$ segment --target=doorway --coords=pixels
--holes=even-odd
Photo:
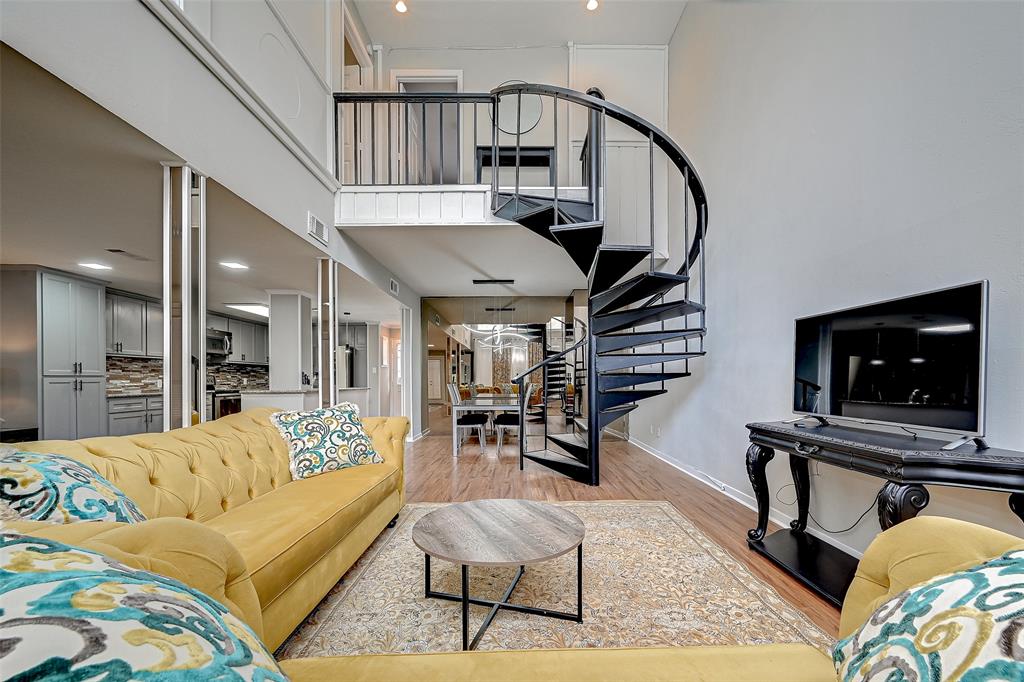
[[[429,357],[428,362],[428,401],[432,403],[439,403],[444,402],[443,391],[444,382],[443,373],[442,358],[438,357]]]
[[[463,175],[463,131],[462,116],[457,103],[436,103],[412,104],[402,108],[399,130],[408,123],[408,147],[403,158],[400,146],[396,148],[396,160],[400,167],[406,167],[408,176],[419,183],[434,184],[459,184]],[[407,69],[390,71],[391,91],[416,94],[433,93],[453,93],[462,92],[462,70],[434,70]]]

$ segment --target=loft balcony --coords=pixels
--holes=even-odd
[[[588,134],[592,121],[568,102],[534,96],[496,99],[491,93],[352,92],[335,94],[335,173],[342,186],[336,197],[335,226],[345,230],[389,226],[475,226],[510,225],[509,221],[495,215],[501,195],[519,194],[604,205],[606,243],[648,245],[654,242],[656,258],[668,259],[667,164],[662,156],[649,158],[649,141],[624,127],[611,126],[603,145],[605,169],[588,167]],[[614,181],[602,186],[598,179],[605,174]]]

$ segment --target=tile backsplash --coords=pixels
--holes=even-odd
[[[260,390],[269,388],[269,372],[267,366],[253,365],[246,365],[222,363],[214,365],[207,365],[207,383],[214,383],[218,389],[230,388]]]
[[[118,356],[110,356],[106,358],[107,396],[127,395],[142,393],[159,393],[162,389],[162,360],[150,358],[137,358]]]

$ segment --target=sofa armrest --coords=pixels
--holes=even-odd
[[[840,622],[839,637],[845,637],[862,625],[878,606],[910,587],[936,576],[973,566],[1012,550],[1024,548],[1024,539],[972,523],[943,517],[921,516],[901,523],[879,534],[871,543],[860,562],[853,581],[846,595]]]
[[[399,489],[403,506],[405,501],[404,480],[404,450],[405,440],[410,428],[410,423],[407,417],[363,417],[361,420],[367,433],[370,437],[375,450],[384,458],[385,462],[396,467],[399,472]]]
[[[27,522],[13,522],[6,527],[16,532],[57,541],[97,552],[135,568],[149,571],[178,580],[218,601],[246,623],[262,638],[262,617],[257,595],[243,558],[237,549],[221,534],[195,521],[167,517],[131,524],[112,522],[87,522],[62,525]]]

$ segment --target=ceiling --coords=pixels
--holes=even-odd
[[[34,264],[104,279],[113,288],[155,297],[162,294],[162,162],[181,163],[178,157],[9,47],[0,46],[0,135],[2,186],[0,201],[0,263]],[[316,290],[316,259],[321,252],[213,180],[207,183],[208,308],[252,319],[266,319],[225,308],[224,303],[268,302],[267,289]],[[110,271],[88,271],[77,264],[92,261],[112,266]],[[231,271],[217,264],[229,260],[245,263],[250,269]],[[130,255],[112,253],[107,249],[122,249]]]
[[[586,287],[586,279],[561,247],[512,223],[481,226],[382,226],[346,228],[346,234],[373,255],[385,266],[423,296],[483,296],[504,295],[527,296],[567,296],[572,289]],[[474,285],[472,279],[514,279],[514,285]]]
[[[480,324],[547,323],[551,318],[564,316],[566,296],[538,296],[532,297],[494,296],[475,297],[426,298],[424,302],[432,307],[451,324]],[[511,308],[515,311],[488,311],[487,308]]]
[[[379,322],[389,326],[401,326],[401,304],[394,298],[343,265],[339,265],[338,290],[339,322],[351,321]]]
[[[649,45],[668,44],[686,4],[684,0],[601,0],[598,9],[592,12],[585,9],[585,0],[405,0],[409,10],[401,15],[394,10],[394,0],[356,0],[355,4],[372,41],[388,48],[436,48],[486,46],[499,47],[528,46],[562,46],[571,41],[584,44]]]

